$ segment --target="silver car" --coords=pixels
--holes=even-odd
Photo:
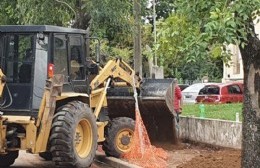
[[[183,103],[193,103],[197,102],[195,100],[198,95],[199,91],[206,85],[211,84],[213,83],[195,83],[197,84],[193,84],[186,88],[182,91]]]

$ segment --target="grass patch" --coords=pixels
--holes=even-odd
[[[239,120],[242,121],[242,103],[239,103],[235,104],[222,104],[212,105],[206,104],[205,107],[205,118],[209,118],[218,119],[235,121],[236,119],[236,114],[238,111],[239,115]],[[200,117],[200,113],[199,104],[185,104],[183,105],[182,116],[187,116]]]

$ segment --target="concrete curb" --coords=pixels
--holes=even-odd
[[[215,119],[203,118],[203,119],[196,117],[181,117],[180,120],[180,136],[182,139],[186,139],[197,142],[209,144],[217,146],[227,147],[230,148],[241,149],[242,139],[242,123],[233,121]]]
[[[113,166],[111,167],[120,168],[142,168],[142,167],[132,164],[117,158],[112,157],[108,157],[104,154],[102,152],[96,151],[96,155],[95,159],[99,161],[107,164]]]

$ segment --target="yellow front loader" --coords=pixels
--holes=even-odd
[[[131,150],[134,131],[134,109],[133,86],[138,87],[140,109],[150,136],[152,140],[172,140],[173,116],[166,102],[167,96],[170,92],[171,80],[156,81],[150,80],[141,80],[129,65],[120,59],[109,60],[103,68],[88,58],[88,47],[86,42],[89,38],[87,32],[83,30],[44,25],[40,26],[34,26],[0,26],[0,143],[0,167],[7,167],[13,164],[18,155],[20,150],[25,150],[30,153],[37,154],[47,160],[51,160],[59,167],[88,167],[92,164],[98,144],[102,145],[103,149],[108,156],[118,157]]]

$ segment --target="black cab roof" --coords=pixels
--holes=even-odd
[[[8,33],[20,33],[35,32],[35,33],[39,32],[60,33],[70,33],[83,34],[87,34],[87,32],[86,30],[70,28],[62,27],[58,26],[46,25],[1,25],[0,28],[0,34],[1,32]]]

